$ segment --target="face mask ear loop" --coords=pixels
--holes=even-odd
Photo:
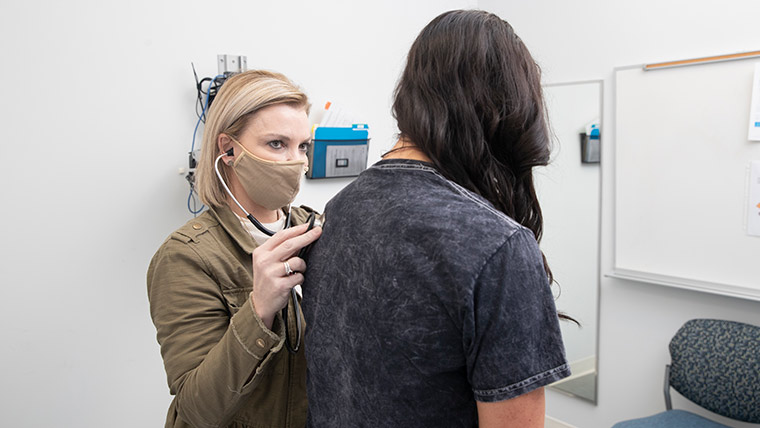
[[[221,159],[227,153],[222,153],[216,158],[214,165],[215,172],[224,188],[228,194],[233,200],[238,207],[243,211],[247,217],[251,216],[242,206],[235,197],[230,190],[226,184],[220,172],[218,167],[218,163]]]
[[[226,153],[221,153],[216,159],[214,165],[215,172],[224,188],[228,194],[236,204],[246,216],[254,225],[258,229],[263,233],[269,236],[273,236],[275,232],[273,232],[262,225],[252,214],[248,213],[238,201],[233,194],[226,184],[220,172],[218,167],[218,163],[222,157],[226,155]],[[288,215],[288,222],[290,217]]]

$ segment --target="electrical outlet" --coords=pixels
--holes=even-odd
[[[233,55],[217,54],[218,74],[222,75],[228,73],[239,73],[247,70],[247,57],[239,55]]]

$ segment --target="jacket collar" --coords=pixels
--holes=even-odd
[[[259,246],[241,224],[238,217],[229,206],[218,206],[216,207],[209,207],[210,212],[218,221],[222,227],[243,250],[250,254]],[[292,207],[291,212],[291,221],[292,225],[298,225],[304,223],[308,217],[308,213],[302,209],[297,207]],[[282,210],[284,215],[288,215],[286,211]]]
[[[218,221],[222,227],[228,234],[242,249],[248,253],[252,253],[253,251],[258,245],[240,223],[239,219],[231,209],[229,206],[217,206],[215,207],[209,207],[209,211]]]

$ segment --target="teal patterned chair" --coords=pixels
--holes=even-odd
[[[649,417],[616,423],[612,428],[718,428],[727,426],[687,411],[672,409],[670,393],[671,386],[683,396],[698,405],[717,414],[743,422],[760,423],[760,327],[737,322],[711,319],[696,319],[686,322],[670,341],[671,364],[666,366],[664,387],[666,411]]]

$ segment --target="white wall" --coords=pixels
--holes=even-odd
[[[145,274],[150,258],[165,237],[191,217],[186,207],[187,185],[177,169],[186,165],[195,118],[195,89],[190,63],[194,62],[201,77],[216,74],[216,54],[247,54],[249,68],[268,68],[284,72],[304,87],[317,105],[329,99],[362,115],[372,128],[371,162],[392,145],[395,129],[390,114],[390,95],[409,46],[422,27],[441,11],[475,5],[471,0],[409,2],[401,0],[366,3],[343,1],[259,2],[232,0],[222,4],[196,1],[157,2],[144,0],[108,2],[78,0],[65,2],[38,1],[4,2],[0,9],[0,81],[4,82],[0,107],[0,149],[4,231],[0,252],[0,313],[2,353],[0,369],[0,425],[18,427],[65,426],[80,427],[161,426],[170,400],[145,294]],[[299,201],[320,208],[348,180],[305,184]]]
[[[603,177],[602,240],[602,273],[612,269],[613,154],[609,148],[614,137],[612,126],[613,110],[613,67],[756,50],[760,39],[756,18],[760,12],[760,3],[752,0],[734,0],[726,2],[661,1],[649,0],[634,2],[583,0],[568,2],[545,0],[521,1],[479,0],[478,7],[497,13],[511,23],[542,66],[546,83],[593,79],[605,79],[604,132],[602,170]],[[674,332],[688,319],[699,317],[723,318],[760,325],[760,303],[653,285],[603,278],[601,292],[599,398],[597,406],[550,391],[547,398],[547,413],[580,428],[609,427],[618,420],[653,414],[664,409],[662,394],[663,367],[669,360],[667,345]],[[676,408],[694,409],[693,405],[679,398],[673,402]],[[730,426],[752,426],[729,421]]]

